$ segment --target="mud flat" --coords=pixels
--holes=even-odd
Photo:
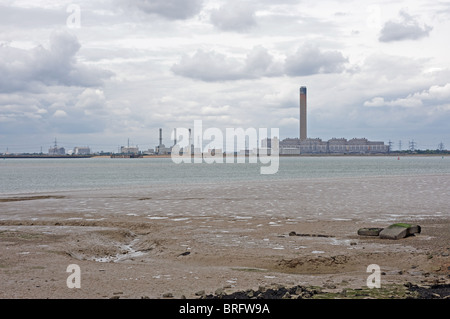
[[[444,287],[450,283],[450,244],[449,176],[428,176],[293,180],[285,181],[163,186],[38,194],[0,196],[0,298],[198,298],[220,292],[227,294],[276,287],[317,287],[303,290],[326,292],[337,298],[352,297],[350,291],[367,288],[368,266],[375,263],[381,267],[381,288],[398,287]],[[397,240],[359,236],[356,231],[363,227],[384,227],[397,221],[421,225],[421,233]],[[81,288],[67,288],[68,266],[74,264],[80,267]],[[402,299],[409,294],[397,294]]]

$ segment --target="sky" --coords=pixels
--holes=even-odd
[[[0,0],[0,152],[47,152],[57,138],[58,145],[70,149],[76,146],[89,146],[92,151],[116,151],[120,145],[137,145],[142,151],[158,145],[159,128],[163,129],[163,144],[172,145],[170,133],[175,128],[192,128],[195,120],[201,120],[204,128],[273,128],[279,128],[280,139],[299,136],[299,87],[306,86],[308,90],[308,137],[324,139],[364,137],[376,141],[393,142],[393,149],[407,149],[412,140],[418,149],[437,149],[440,142],[449,150],[450,142],[450,1],[390,1],[230,0],[100,0],[96,1]]]

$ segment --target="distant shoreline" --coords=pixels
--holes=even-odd
[[[69,158],[67,159],[74,158],[89,158],[96,157],[93,155],[0,155],[0,158],[25,158],[42,158],[46,159],[65,158]]]
[[[413,156],[430,157],[437,156],[437,157],[450,155],[449,153],[435,154],[418,153],[412,154],[397,153],[393,152],[389,154],[306,154],[284,155],[280,154],[279,157],[397,157],[408,157]],[[92,158],[111,158],[111,155],[0,155],[0,158],[9,159],[69,159]],[[171,155],[144,155],[141,157],[136,158],[171,158]],[[234,155],[234,157],[250,157],[247,155]]]

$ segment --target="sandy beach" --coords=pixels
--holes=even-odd
[[[262,287],[303,285],[320,287],[329,292],[367,287],[367,267],[372,264],[380,265],[382,287],[409,283],[423,286],[450,283],[450,201],[450,179],[445,175],[425,175],[420,177],[400,176],[353,178],[239,182],[145,187],[0,196],[0,298],[199,298],[201,290],[210,295],[221,288],[225,293]],[[357,229],[365,227],[386,227],[395,222],[415,223],[423,227],[420,234],[397,240],[358,236]],[[80,267],[81,288],[67,288],[68,266],[74,264]],[[290,236],[291,231],[302,236]]]

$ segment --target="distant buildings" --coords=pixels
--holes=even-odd
[[[121,145],[120,152],[122,154],[137,154],[139,153],[139,149],[136,145],[136,147],[134,147],[126,146],[128,147],[122,146]]]
[[[354,138],[350,140],[343,138],[333,138],[327,141],[323,141],[319,138],[307,138],[307,89],[303,85],[300,89],[300,138],[287,138],[279,142],[279,149],[280,155],[320,154],[364,154],[387,153],[389,152],[389,146],[384,144],[384,142],[374,141],[370,141],[365,138]]]
[[[316,154],[368,154],[385,153],[389,152],[389,146],[384,144],[384,142],[374,141],[370,141],[365,138],[354,138],[350,140],[346,140],[345,138],[334,138],[327,141],[323,141],[318,138],[308,138],[305,140],[301,141],[297,138],[288,138],[280,141],[280,155]]]
[[[73,151],[69,150],[67,153],[69,155],[90,155],[91,153],[90,148],[88,147],[80,147],[76,146],[78,147],[74,147]],[[57,141],[55,137],[54,147],[49,148],[48,153],[48,155],[66,155],[66,152],[65,148],[64,147],[60,147],[57,145]]]
[[[171,154],[171,148],[165,146],[162,142],[162,128],[160,128],[159,131],[159,145],[155,147],[155,154],[160,155],[166,155]]]
[[[48,153],[50,155],[65,155],[65,148],[61,147],[52,147],[54,148],[49,148]]]
[[[65,148],[61,147],[58,147],[56,138],[55,137],[54,147],[49,148],[48,153],[50,155],[65,155]]]
[[[89,147],[75,147],[72,154],[77,155],[90,155],[91,152]]]

